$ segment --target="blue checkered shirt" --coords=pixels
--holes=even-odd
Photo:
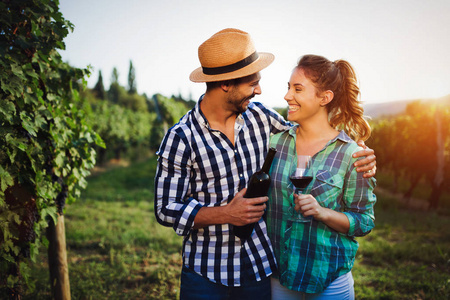
[[[250,238],[243,242],[233,234],[233,225],[229,224],[207,226],[200,229],[194,229],[194,218],[201,207],[223,206],[230,202],[238,191],[246,187],[249,177],[262,166],[266,155],[270,136],[291,127],[279,114],[257,102],[251,102],[246,111],[238,116],[235,123],[235,142],[234,146],[224,134],[211,128],[200,109],[200,100],[196,106],[184,116],[166,134],[157,153],[158,157],[158,165],[155,178],[155,215],[160,224],[172,227],[178,235],[183,236],[183,264],[211,281],[228,286],[240,286],[242,274],[251,279],[258,281],[269,276],[277,268],[271,244],[269,240],[265,221],[261,217]]]

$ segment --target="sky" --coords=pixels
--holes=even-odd
[[[306,54],[315,54],[324,56],[331,60],[344,59],[350,62],[356,70],[361,90],[361,100],[365,103],[371,103],[418,99],[439,98],[450,94],[450,0],[367,0],[230,0],[226,1],[200,0],[60,0],[60,10],[65,18],[75,25],[75,30],[65,38],[66,50],[60,51],[63,60],[75,67],[84,68],[90,65],[92,73],[88,80],[88,87],[94,88],[101,70],[105,89],[109,88],[112,71],[115,66],[119,70],[119,83],[126,88],[130,60],[135,69],[138,94],[146,93],[149,97],[157,92],[168,97],[181,94],[185,98],[197,100],[205,91],[205,84],[190,82],[189,74],[200,65],[198,58],[198,46],[215,33],[225,28],[237,28],[249,33],[258,51],[274,53],[275,61],[261,72],[261,82],[262,94],[255,98],[271,107],[286,107],[284,97],[291,72],[300,57]]]

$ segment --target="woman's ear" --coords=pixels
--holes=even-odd
[[[332,101],[334,97],[334,93],[330,90],[326,90],[322,95],[322,98],[320,102],[320,106],[325,106]]]

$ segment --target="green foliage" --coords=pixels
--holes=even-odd
[[[106,149],[97,147],[99,165],[103,165],[112,159],[133,159],[147,157],[149,153],[156,151],[167,129],[180,119],[185,113],[196,104],[192,101],[187,102],[180,97],[167,98],[161,95],[155,95],[149,100],[145,94],[141,95],[137,93],[130,94],[125,88],[118,83],[118,72],[115,67],[112,74],[112,83],[108,92],[107,102],[98,98],[98,93],[95,88],[91,91],[85,91],[81,97],[86,98],[91,106],[82,108],[88,113],[89,124],[101,136],[105,143]],[[130,61],[130,73],[135,69]]]
[[[121,95],[126,93],[124,88],[120,86],[118,82],[112,82],[109,89],[107,93],[107,97],[109,101],[115,104],[119,103],[120,94]]]
[[[195,102],[191,101],[187,102],[182,99],[183,98],[177,97],[168,98],[156,93],[148,102],[149,110],[154,111],[156,115],[154,122],[152,125],[150,143],[150,148],[153,150],[157,150],[164,135],[168,128],[176,123],[187,111],[195,106]]]
[[[131,94],[129,93],[123,93],[119,94],[118,104],[122,106],[130,109],[137,112],[147,112],[147,105],[145,97],[136,93]]]
[[[128,76],[128,84],[129,86],[127,90],[119,84],[118,79],[119,74],[116,68],[114,68],[112,73],[111,80],[111,84],[107,94],[107,97],[110,102],[117,104],[136,111],[146,111],[147,109],[146,97],[141,95],[137,94],[136,88],[135,77],[135,73],[134,68],[130,60],[130,68]],[[93,91],[94,95],[97,99],[106,99],[99,97],[96,86]]]
[[[89,71],[72,67],[62,61],[57,49],[64,49],[63,39],[74,26],[64,19],[58,8],[58,1],[29,1],[0,1],[0,99],[0,181],[0,222],[1,226],[0,239],[0,273],[7,275],[0,278],[0,291],[12,294],[19,291],[22,279],[26,279],[26,265],[28,258],[35,259],[42,231],[46,226],[49,218],[55,219],[57,210],[62,210],[66,199],[73,201],[86,186],[86,177],[95,163],[95,152],[93,145],[102,143],[101,139],[90,127],[86,121],[79,92],[85,83],[84,77]]]
[[[92,102],[92,111],[89,115],[89,123],[96,132],[101,136],[105,143],[106,149],[98,148],[99,156],[98,160],[100,164],[105,164],[110,158],[120,159],[134,148],[147,148],[149,147],[152,124],[156,114],[147,111],[147,108],[136,111],[107,101],[93,99]],[[128,96],[139,97],[143,97],[136,94]]]
[[[187,111],[187,103],[184,101],[178,101],[173,98],[168,98],[158,94],[154,97],[156,97],[159,108],[159,110],[162,120],[171,126],[177,122]]]
[[[161,141],[161,130],[151,131],[157,113],[148,110],[150,106],[145,96],[127,92],[118,82],[118,71],[114,69],[111,86],[107,96],[108,100],[98,100],[105,97],[101,74],[94,90],[95,96],[83,90],[86,84],[84,77],[90,73],[85,69],[74,68],[62,61],[57,49],[64,49],[63,38],[75,27],[59,13],[58,0],[25,0],[17,1],[1,0],[0,6],[0,210],[0,294],[14,297],[20,294],[21,285],[28,282],[28,262],[36,260],[41,243],[48,243],[42,233],[51,219],[56,220],[58,213],[62,213],[66,201],[73,202],[87,185],[86,179],[96,162],[96,149],[100,154],[101,161],[105,161],[109,156],[119,158],[124,154],[138,153]],[[165,129],[187,111],[186,104],[165,105],[165,115],[167,119],[160,122]],[[130,61],[130,90],[135,92],[134,69]]]
[[[391,172],[395,181],[394,190],[396,190],[398,180],[403,179],[410,181],[410,188],[405,193],[406,198],[411,197],[412,191],[421,179],[425,179],[432,188],[430,196],[430,207],[437,208],[438,199],[444,189],[449,190],[449,186],[443,183],[450,181],[450,110],[448,106],[432,106],[416,102],[409,105],[405,113],[388,119],[381,119],[372,123],[372,137],[368,140],[367,145],[375,150],[377,157],[377,165]],[[439,135],[437,129],[437,121],[441,123]],[[438,141],[443,144],[438,147]]]

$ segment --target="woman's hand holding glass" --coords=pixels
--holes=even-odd
[[[312,195],[308,194],[294,194],[294,201],[295,205],[294,208],[297,212],[302,214],[305,217],[312,217],[318,221],[322,221],[327,215],[327,209],[321,206],[318,202]]]
[[[295,205],[294,209],[300,214],[301,214],[306,218],[313,218],[317,221],[323,222],[325,224],[335,230],[342,233],[348,233],[350,226],[349,220],[347,216],[343,213],[321,206],[317,200],[313,196],[309,194],[301,194],[299,195],[294,195],[294,199]]]

